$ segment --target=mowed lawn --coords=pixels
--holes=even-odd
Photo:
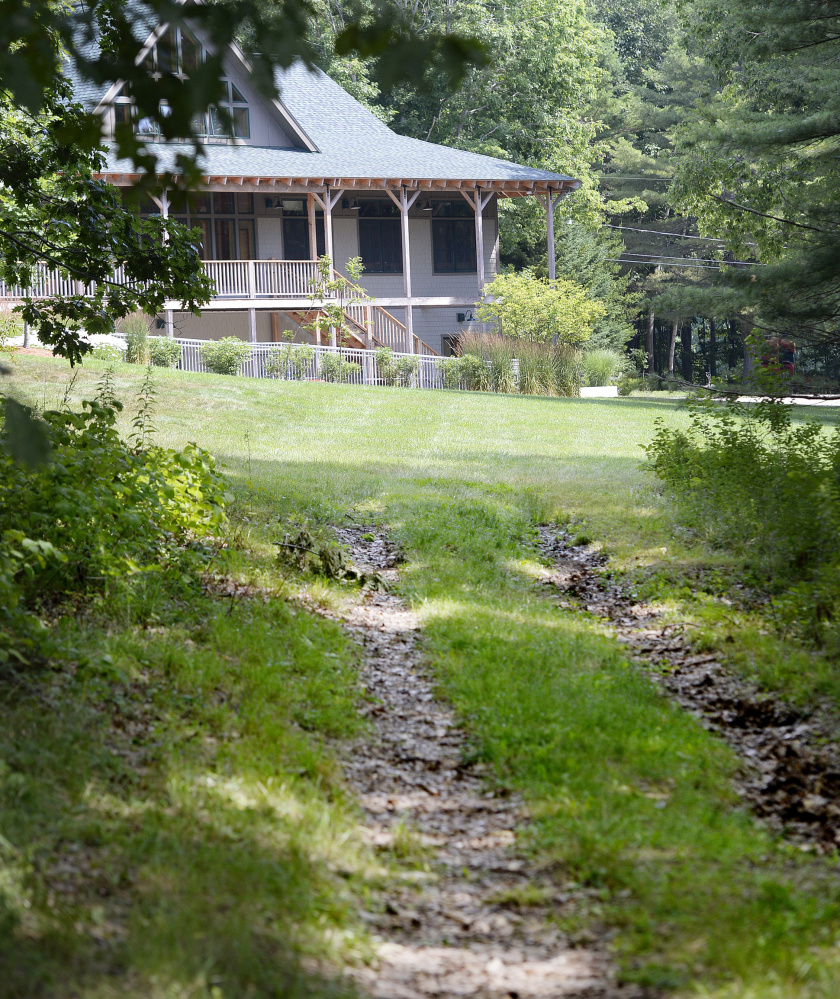
[[[258,581],[273,573],[273,542],[298,523],[318,531],[349,517],[387,526],[406,551],[401,590],[422,616],[430,664],[470,733],[474,755],[489,764],[490,778],[522,793],[534,819],[521,839],[569,895],[555,917],[567,932],[584,942],[591,927],[607,927],[624,977],[678,994],[747,999],[827,998],[840,994],[840,888],[835,861],[812,858],[768,835],[740,806],[729,782],[737,763],[726,747],[663,697],[623,656],[621,648],[584,614],[559,609],[536,579],[541,569],[534,548],[535,524],[554,521],[604,547],[618,569],[657,563],[679,566],[727,561],[683,540],[665,499],[639,464],[656,419],[686,426],[688,413],[675,399],[571,400],[260,381],[164,371],[156,373],[158,441],[175,447],[194,440],[214,452],[237,486],[236,530],[247,553],[237,571]],[[64,398],[70,371],[62,362],[24,357],[10,382],[21,395],[49,409]],[[72,400],[90,396],[106,365],[91,361],[81,369],[69,393]],[[144,372],[118,364],[116,389],[127,405],[126,421]]]

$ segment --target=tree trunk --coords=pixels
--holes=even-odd
[[[729,339],[728,362],[728,367],[731,369],[736,366],[739,352],[737,346],[740,341],[741,337],[740,329],[737,324],[736,320],[729,320]]]
[[[675,351],[677,336],[679,329],[679,321],[675,320],[672,327],[669,344],[668,363],[668,375],[672,378],[674,374],[675,358]]]
[[[751,375],[754,365],[754,359],[747,342],[752,326],[752,322],[746,319],[740,319],[741,337],[743,347],[743,376],[745,380]]]
[[[710,319],[709,364],[710,364],[709,371],[711,377],[716,377],[717,373],[716,354],[717,344],[715,318]]]
[[[691,382],[693,380],[691,343],[692,341],[692,326],[690,322],[683,324],[681,332],[681,363],[682,375],[685,381]]]
[[[647,356],[646,370],[648,374],[654,374],[654,332],[655,314],[653,308],[651,307],[648,314],[646,333],[645,348]]]

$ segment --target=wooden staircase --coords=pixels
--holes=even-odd
[[[335,270],[334,277],[346,283],[351,296],[358,298],[342,308],[346,331],[345,338],[348,342],[341,345],[361,349],[391,348],[395,353],[407,353],[406,347],[407,331],[405,325],[383,308],[367,300],[364,291]],[[319,320],[327,320],[326,311],[314,305],[310,310],[288,310],[284,313],[301,327],[311,327]],[[437,352],[417,336],[413,335],[413,354],[439,356]],[[309,328],[316,344],[319,339],[314,329]]]
[[[306,329],[316,344],[321,344],[324,334],[328,336],[327,321],[327,315],[324,310],[316,308],[305,312],[294,310],[284,312],[288,317],[299,326]],[[373,349],[387,346],[361,326],[344,310],[343,315],[347,328],[344,332],[342,346],[359,349]],[[313,327],[318,323],[321,327],[322,331],[320,335]]]

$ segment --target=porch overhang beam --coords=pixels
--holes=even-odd
[[[218,175],[208,174],[201,177],[204,188],[235,186],[244,192],[262,190],[267,187],[289,193],[299,193],[314,189],[387,191],[405,189],[409,191],[458,192],[464,190],[473,191],[480,189],[485,192],[491,191],[502,197],[511,198],[551,194],[569,194],[581,185],[578,180],[534,179],[469,179],[366,176],[362,177],[280,176],[230,174]],[[143,175],[136,173],[103,171],[93,175],[96,179],[105,180],[118,186],[132,185],[140,181]]]

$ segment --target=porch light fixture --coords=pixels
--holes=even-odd
[[[275,196],[274,198],[265,198],[265,208],[271,210],[277,210],[281,209],[282,205],[281,200],[279,196]]]
[[[430,199],[427,199],[421,207],[422,211],[433,211],[433,205]]]

